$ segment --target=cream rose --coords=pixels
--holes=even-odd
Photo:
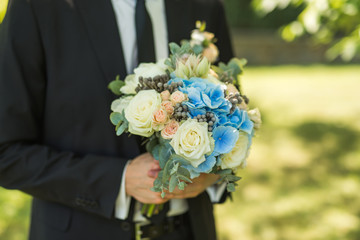
[[[246,159],[248,155],[249,151],[250,144],[249,139],[249,135],[246,133],[242,131],[239,132],[239,137],[236,143],[234,148],[229,153],[225,154],[220,157],[221,161],[221,167],[222,169],[233,168],[231,169],[238,167],[245,168],[247,163],[246,164]]]
[[[168,124],[167,123],[165,127],[161,132],[161,136],[165,139],[172,139],[175,134],[177,131],[179,127],[179,123],[177,121],[173,120],[171,120]]]
[[[163,63],[159,61],[158,63],[141,63],[138,67],[133,70],[135,74],[129,75],[127,76],[125,80],[125,84],[120,90],[122,93],[127,94],[136,94],[135,88],[136,88],[139,82],[139,77],[141,76],[145,78],[152,77],[156,77],[154,76],[166,74],[166,67]]]
[[[152,135],[154,131],[152,127],[152,121],[153,113],[160,108],[161,103],[161,99],[160,94],[153,90],[143,90],[133,97],[129,104],[125,110],[125,116],[129,123],[129,132],[141,136],[148,137]]]
[[[138,81],[135,75],[136,74],[131,74],[126,77],[124,81],[125,81],[125,85],[119,89],[124,94],[136,94],[135,88],[137,87],[138,83]]]
[[[129,96],[121,98],[120,98],[113,101],[111,105],[111,109],[113,112],[117,112],[122,113],[123,111],[128,105],[133,97],[134,96]]]
[[[253,109],[248,111],[248,115],[250,119],[250,120],[254,122],[254,127],[255,129],[259,129],[260,128],[262,123],[261,116],[260,112],[258,108]]]
[[[214,141],[208,132],[208,127],[207,123],[203,122],[199,122],[193,119],[188,119],[180,126],[173,138],[170,144],[174,149],[175,153],[183,157],[189,161],[194,168],[198,167],[201,163],[205,161],[205,154],[210,154],[212,151],[211,147]]]

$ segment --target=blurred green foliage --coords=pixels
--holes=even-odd
[[[238,172],[239,176],[243,177],[234,196],[234,201],[216,207],[217,225],[221,240],[305,240],[351,240],[360,239],[360,147],[360,101],[354,101],[358,96],[360,68],[357,64],[353,66],[313,66],[259,67],[246,69],[243,78],[243,87],[253,106],[259,106],[263,114],[263,126],[253,144],[247,168]]]
[[[216,220],[220,240],[324,240],[351,240],[360,239],[360,151],[358,147],[360,143],[360,101],[355,101],[358,97],[360,68],[357,64],[353,66],[298,66],[246,67],[243,77],[243,90],[250,98],[251,107],[259,107],[262,113],[263,126],[254,140],[247,168],[237,172],[242,178],[234,195],[234,201],[215,206]],[[9,240],[26,240],[29,221],[30,197],[19,192],[0,189],[0,239]]]
[[[284,9],[275,9],[271,12],[265,15],[259,15],[255,10],[252,5],[252,0],[225,0],[225,9],[229,25],[232,27],[244,29],[276,29],[290,22],[295,20],[297,15],[302,11],[301,7],[290,5]]]
[[[289,6],[302,7],[302,11],[295,15],[296,18],[280,29],[282,36],[285,40],[291,41],[298,37],[306,35],[311,35],[319,44],[329,44],[330,48],[327,52],[327,57],[332,60],[339,56],[345,61],[349,61],[356,56],[360,56],[360,0],[320,0],[316,1],[304,0],[276,0],[272,1],[264,0],[253,0],[252,3],[256,11],[263,16],[276,10],[289,8]]]
[[[6,10],[7,8],[8,0],[1,0],[0,3],[0,23],[1,23],[5,15]]]

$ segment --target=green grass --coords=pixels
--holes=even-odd
[[[278,66],[276,67],[248,67],[243,78],[243,89],[250,98],[252,107],[257,106],[261,109],[263,116],[263,127],[254,141],[246,170],[238,170],[238,175],[243,177],[232,201],[215,207],[219,240],[353,240],[360,239],[360,147],[360,98],[358,93],[360,88],[360,66]],[[29,197],[18,192],[0,189],[0,239],[13,240],[25,240],[28,226]]]

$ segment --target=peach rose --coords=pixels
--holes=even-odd
[[[154,130],[159,131],[163,129],[165,124],[168,122],[169,118],[167,113],[165,109],[161,108],[155,111],[154,110],[152,121],[152,126]]]
[[[166,111],[168,115],[172,115],[174,111],[174,108],[172,102],[168,101],[164,101],[161,103],[161,107],[166,110]]]
[[[163,101],[165,101],[169,100],[170,96],[170,92],[167,90],[160,93],[160,94]]]
[[[212,43],[209,46],[203,50],[203,56],[206,57],[209,61],[209,62],[213,63],[217,60],[219,53],[219,51],[217,47]]]
[[[170,97],[171,102],[174,104],[184,102],[182,101],[186,100],[186,95],[183,93],[179,91],[176,91],[172,93]]]
[[[172,139],[175,134],[177,131],[179,127],[179,123],[177,121],[173,120],[171,120],[168,124],[167,123],[165,127],[161,132],[161,136],[165,139]]]

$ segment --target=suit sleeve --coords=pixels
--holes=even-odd
[[[126,161],[113,157],[94,155],[77,156],[75,153],[59,151],[41,143],[42,134],[41,129],[46,91],[46,69],[43,49],[36,20],[31,7],[31,1],[21,0],[12,0],[8,12],[0,28],[0,186],[10,189],[17,189],[41,199],[58,203],[77,208],[109,218],[113,217],[114,206],[119,190],[122,174]]]

